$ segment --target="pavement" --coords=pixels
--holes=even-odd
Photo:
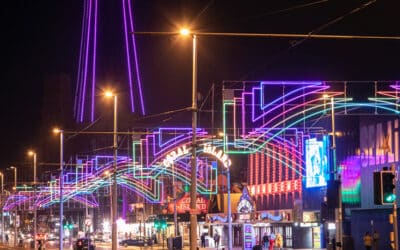
[[[160,250],[166,250],[168,249],[166,245],[158,244],[160,245],[156,245],[149,247],[118,247],[120,249],[129,250],[134,249],[139,250],[148,250],[146,249],[153,250],[155,249]],[[4,249],[13,250],[32,249],[27,246],[23,247],[14,247],[13,244],[9,243],[8,245],[0,243],[0,249],[2,250]],[[102,244],[97,245],[96,243],[96,250],[108,250],[110,249],[110,245]],[[221,246],[218,248],[197,248],[200,250],[228,250],[228,246]],[[318,249],[316,248],[302,249],[282,248],[282,250],[327,250],[325,249]],[[53,250],[58,249],[58,245],[52,246],[47,245],[46,250]],[[242,250],[242,247],[233,247],[232,250]],[[188,250],[191,248],[188,246],[184,246],[182,250]],[[69,246],[65,246],[64,249],[69,250],[73,248]],[[274,250],[278,250],[276,247]]]

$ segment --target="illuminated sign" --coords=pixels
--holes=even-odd
[[[239,203],[238,202],[237,209],[238,213],[250,213],[254,211],[254,206],[253,206],[251,198],[248,192],[247,187],[245,187],[242,192]]]
[[[192,148],[186,148],[185,144],[184,146],[180,147],[179,147],[175,150],[169,153],[163,161],[163,164],[168,167],[172,165],[176,159],[183,156],[187,154],[189,154],[189,150]]]
[[[287,192],[301,191],[301,179],[294,179],[296,180],[291,180],[278,182],[261,184],[255,185],[249,185],[249,189],[250,189],[252,194],[256,195],[274,194],[289,193]]]
[[[253,225],[249,224],[243,224],[243,249],[246,250],[252,250],[254,245],[255,245],[255,236],[254,238],[255,233],[254,230]]]
[[[305,140],[305,154],[306,160],[305,158],[306,166],[306,188],[313,187],[319,187],[327,185],[328,161],[328,154],[327,150],[328,144],[328,140],[326,136],[324,136],[322,141],[320,141],[315,138]]]
[[[223,151],[224,150],[217,150],[217,148],[216,146],[212,146],[208,144],[204,144],[203,147],[203,153],[205,153],[210,154],[214,156],[220,161],[221,161],[225,168],[227,168],[231,166],[231,161],[228,157]]]
[[[178,213],[184,213],[188,211],[190,211],[190,202],[191,200],[189,195],[188,194],[184,194],[186,195],[176,202],[176,208]],[[196,201],[196,208],[202,213],[207,213],[208,205],[208,200],[201,196],[197,196]],[[174,206],[173,202],[172,202],[168,204],[168,210],[171,214],[174,210]]]

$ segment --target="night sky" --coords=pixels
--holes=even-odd
[[[71,89],[74,90],[78,63],[83,1],[73,0],[41,1],[15,0],[3,3],[0,9],[2,50],[1,61],[1,102],[2,134],[0,160],[0,169],[27,161],[26,150],[35,145],[40,130],[50,124],[42,124],[39,118],[43,109],[43,81],[50,75],[64,73],[71,77]],[[198,42],[198,87],[201,94],[206,97],[213,82],[219,86],[223,80],[400,80],[399,60],[400,56],[400,41],[386,40],[305,40],[258,38],[199,37]],[[370,5],[358,11],[356,9],[369,1],[222,1],[165,1],[133,0],[133,11],[136,31],[174,31],[186,24],[196,30],[206,32],[290,33],[306,34],[312,31],[321,34],[400,36],[398,13],[400,6],[399,1],[371,1]],[[191,106],[191,41],[178,37],[156,36],[136,36],[146,112],[150,115]],[[117,82],[120,93],[126,90],[124,65],[125,61],[121,21],[121,1],[99,0],[99,27],[97,85],[99,90],[113,82]],[[172,117],[168,122],[178,122],[179,117]],[[190,127],[190,119],[186,125]]]

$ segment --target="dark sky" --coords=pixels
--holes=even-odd
[[[78,0],[52,1],[15,0],[4,2],[0,10],[0,20],[2,47],[1,102],[2,134],[0,160],[1,168],[26,160],[26,148],[34,147],[41,127],[40,118],[42,110],[43,82],[50,75],[64,73],[70,75],[74,89],[78,62],[83,2]],[[322,40],[309,39],[292,46],[301,40],[285,39],[253,38],[200,37],[198,41],[199,91],[205,96],[213,83],[220,85],[223,80],[399,80],[400,41]],[[400,36],[398,13],[400,9],[399,1],[379,0],[359,11],[353,11],[369,1],[349,1],[231,1],[187,1],[161,0],[157,1],[133,0],[133,8],[136,31],[174,31],[184,24],[190,24],[195,30],[209,32],[290,33],[308,33],[316,30],[318,34]],[[137,36],[139,63],[147,113],[154,114],[191,105],[191,41],[177,37]],[[124,65],[120,1],[99,0],[98,88],[114,81],[123,82]],[[122,91],[127,86],[120,83]]]

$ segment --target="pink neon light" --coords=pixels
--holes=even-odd
[[[139,69],[138,62],[136,46],[135,36],[136,35],[132,34],[132,40],[133,48],[135,63],[136,76],[138,85],[138,88],[140,100],[142,115],[145,115],[144,103],[143,98],[142,90],[142,86]],[[131,5],[131,1],[128,0],[128,4],[130,21],[130,27],[132,31],[134,31],[133,18]]]
[[[81,121],[82,123],[83,119],[84,110],[85,102],[87,77],[88,65],[88,59],[90,39],[91,25],[91,18],[92,4],[92,0],[89,0],[89,7],[88,24],[88,28],[86,44],[85,60],[84,73],[83,88],[81,112],[80,122]]]
[[[91,120],[93,123],[94,119],[94,115],[95,95],[95,83],[96,75],[95,77],[96,69],[96,57],[97,37],[97,5],[97,0],[93,0],[95,1],[94,18],[94,28],[93,47],[93,53],[92,76],[92,97],[91,116]]]
[[[130,52],[129,48],[128,37],[127,23],[126,12],[126,8],[125,4],[126,4],[125,0],[122,0],[123,10],[123,14],[124,30],[124,34],[126,51],[126,55],[128,72],[128,78],[130,90],[131,108],[132,112],[136,111],[135,110],[134,102],[133,89],[132,77],[131,66]]]
[[[84,48],[84,39],[83,39],[86,26],[85,27],[85,22],[87,14],[87,2],[84,2],[84,13],[82,16],[82,29],[80,47],[79,59],[78,64],[77,81],[76,86],[77,86],[75,94],[74,113],[75,118],[78,120],[80,115],[79,114],[80,106],[81,102],[82,88],[81,76],[82,72],[81,73],[82,56]]]

